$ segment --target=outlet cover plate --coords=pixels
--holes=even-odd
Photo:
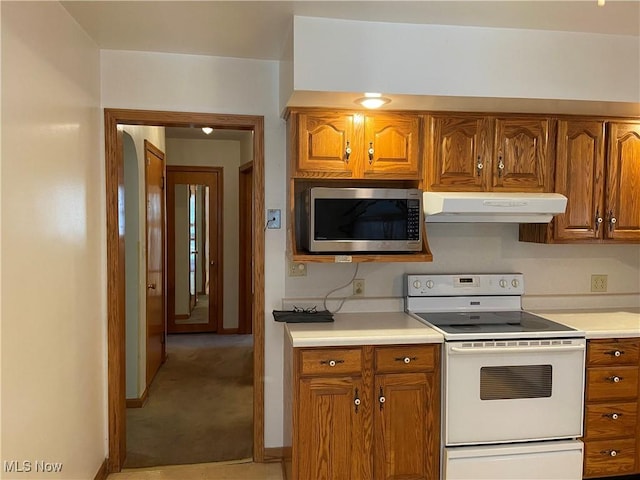
[[[305,263],[289,261],[288,268],[288,275],[291,277],[302,277],[307,275],[307,269]]]

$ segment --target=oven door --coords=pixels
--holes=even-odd
[[[444,441],[447,446],[570,438],[582,436],[585,339],[554,339],[550,340],[525,340],[485,342],[449,342],[445,344],[444,380]]]

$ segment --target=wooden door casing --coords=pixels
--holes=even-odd
[[[149,386],[158,370],[165,359],[166,354],[165,285],[165,236],[164,232],[165,224],[164,180],[165,170],[164,153],[145,139],[144,146],[145,150],[146,230],[147,243],[146,248],[146,287],[146,385]]]
[[[431,440],[435,427],[433,414],[430,410],[430,402],[434,394],[433,375],[425,373],[396,374],[376,375],[374,391],[377,400],[374,404],[374,479],[379,480],[399,480],[409,478],[417,480],[430,480],[438,477],[437,460],[432,459],[438,450]]]
[[[394,178],[422,179],[420,147],[419,141],[421,121],[420,116],[403,114],[378,114],[365,116],[364,125],[365,129],[363,154],[365,158],[363,164],[363,176],[376,178],[390,176]]]
[[[628,241],[640,241],[640,123],[619,123],[615,122],[609,124],[609,145],[607,171],[607,183],[606,194],[607,202],[604,220],[606,224],[604,232],[605,239]]]
[[[371,479],[371,423],[366,421],[367,414],[362,405],[355,405],[355,399],[360,398],[362,403],[367,402],[362,377],[322,377],[318,378],[302,378],[299,383],[299,393],[298,440],[300,451],[305,453],[298,456],[296,479],[336,480],[364,480]]]
[[[553,172],[553,165],[551,156],[548,150],[551,119],[546,118],[506,117],[495,119],[495,136],[493,145],[492,190],[497,191],[515,191],[544,192],[551,191],[551,179]]]
[[[488,181],[488,176],[491,172],[491,153],[487,145],[490,140],[488,132],[489,128],[489,121],[486,117],[478,116],[432,115],[429,120],[429,136],[430,140],[428,159],[427,174],[429,189],[435,191],[481,191],[487,189]]]
[[[554,238],[561,241],[570,239],[599,240],[605,226],[597,220],[604,217],[604,121],[559,120],[558,124],[555,191],[566,196],[568,200],[565,213],[557,215],[554,219]]]
[[[239,236],[240,240],[239,259],[239,306],[238,310],[239,314],[238,329],[239,334],[252,334],[253,302],[253,280],[252,275],[253,253],[253,219],[251,210],[252,206],[253,162],[249,162],[239,167]]]

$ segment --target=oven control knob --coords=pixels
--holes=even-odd
[[[507,281],[505,279],[501,279],[499,282],[500,287],[505,288],[507,287]]]
[[[434,287],[434,283],[433,280],[428,280],[425,285],[428,289],[432,289]]]
[[[517,279],[513,279],[511,282],[511,283],[514,288],[518,288],[519,284],[519,281]]]
[[[413,283],[413,286],[415,289],[419,289],[421,286],[421,282],[419,280],[415,280]]]

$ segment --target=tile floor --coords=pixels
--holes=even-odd
[[[109,475],[107,480],[283,480],[282,463],[254,463],[248,460],[235,462],[224,462],[189,465],[180,465],[124,470],[119,473]]]

